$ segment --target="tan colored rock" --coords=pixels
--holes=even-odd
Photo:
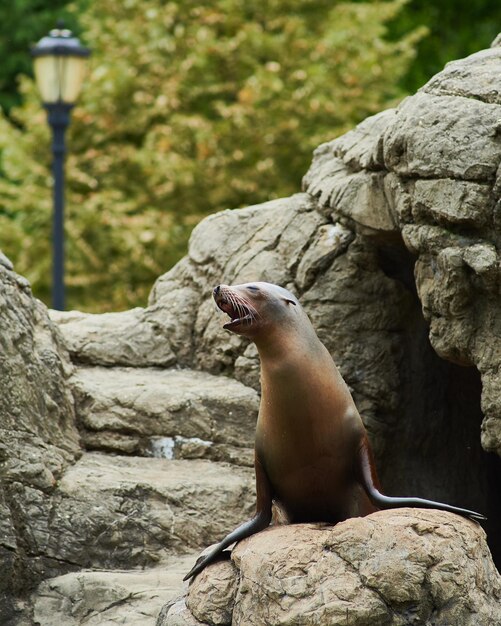
[[[473,98],[463,98],[455,96],[427,94],[426,87],[415,95],[404,100],[397,108],[395,122],[388,126],[383,137],[385,168],[400,175],[427,178],[450,178],[475,181],[489,181],[494,179],[501,154],[501,148],[496,138],[500,128],[501,106],[480,101]],[[475,60],[479,67],[483,60],[481,56]],[[496,90],[496,82],[491,87]],[[440,80],[436,75],[435,81]]]
[[[501,61],[501,48],[498,37],[491,48],[480,51],[464,59],[453,61],[447,64],[444,70],[434,77],[421,90],[432,94],[473,98],[488,103],[501,104],[501,93],[498,88],[499,76],[499,65]]]
[[[93,454],[87,454],[66,472],[50,496],[30,487],[17,485],[14,492],[16,520],[29,520],[29,526],[24,527],[23,548],[32,557],[30,577],[24,579],[18,593],[25,594],[35,582],[84,569],[147,569],[165,562],[165,569],[174,555],[192,554],[204,546],[213,543],[252,513],[255,499],[252,470],[200,460],[184,461]]]
[[[76,400],[76,413],[84,429],[83,438],[87,445],[93,448],[162,456],[158,447],[163,439],[171,439],[172,453],[164,455],[173,459],[176,452],[180,458],[212,457],[217,454],[220,461],[223,454],[222,445],[236,447],[230,457],[238,456],[238,449],[252,448],[259,401],[256,391],[232,379],[188,369],[128,368],[78,367],[71,380]]]
[[[195,618],[188,608],[186,607],[185,598],[181,598],[164,606],[157,619],[156,626],[163,626],[168,623],[171,626],[204,626],[201,622]]]
[[[230,562],[219,563],[195,579],[188,592],[186,605],[201,623],[239,626],[291,624],[299,625],[336,624],[349,626],[427,624],[460,624],[464,626],[490,626],[501,621],[501,579],[492,562],[482,529],[474,523],[449,513],[414,509],[400,509],[349,520],[335,526],[297,525],[271,528],[241,542],[232,553],[233,566]],[[213,620],[225,602],[231,611],[231,619]],[[167,614],[157,626],[169,626],[178,623]],[[227,582],[231,577],[238,582],[232,598],[228,599],[231,583]]]
[[[386,234],[388,226],[383,225],[389,214],[397,224],[407,249],[416,257],[415,282],[424,315],[430,326],[429,338],[434,349],[441,358],[465,365],[474,365],[483,376],[482,405],[484,412],[482,443],[486,450],[501,454],[501,398],[498,372],[501,355],[500,283],[501,265],[497,252],[500,243],[501,215],[499,202],[501,147],[498,140],[501,125],[501,49],[497,46],[449,64],[414,96],[405,99],[397,109],[369,118],[352,131],[317,150],[312,165],[304,180],[304,189],[316,197],[322,211],[335,207],[335,213],[351,220],[352,227],[365,235],[367,226],[373,227],[373,234]],[[358,197],[352,204],[335,201],[353,195],[353,179],[380,176],[372,207]],[[393,272],[403,258],[394,240]],[[383,245],[387,251],[391,247],[386,240]]]
[[[469,227],[484,227],[489,224],[492,213],[492,207],[491,186],[485,183],[479,183],[447,179],[436,179],[432,180],[418,179],[409,188],[412,195],[412,208],[413,216],[416,221],[434,221],[446,225],[461,225]],[[436,199],[440,197],[440,203]]]
[[[327,145],[334,156],[340,157],[346,165],[354,170],[362,169],[379,171],[384,169],[383,134],[387,127],[395,121],[396,113],[395,109],[388,109],[368,118],[360,123],[353,129]],[[319,146],[318,152],[323,149]]]
[[[67,380],[72,370],[67,354],[63,348],[60,336],[47,314],[45,307],[32,296],[28,281],[0,265],[0,317],[2,321],[0,373],[0,428],[3,463],[0,477],[9,482],[18,481],[46,489],[53,487],[55,480],[80,453],[79,438],[75,423],[73,400]]]
[[[27,511],[18,505],[18,492],[32,492],[48,499],[58,480],[81,453],[72,397],[68,381],[72,368],[58,332],[48,317],[46,308],[33,297],[28,281],[14,272],[10,263],[3,256],[0,260],[0,523],[0,565],[2,573],[0,577],[0,623],[6,623],[17,614],[16,595],[43,575],[40,555],[25,548],[35,504],[31,504]]]
[[[392,232],[396,230],[396,219],[392,211],[392,206],[385,195],[384,182],[385,173],[362,170],[354,171],[345,165],[341,159],[334,156],[330,165],[319,166],[317,162],[319,154],[315,153],[314,160],[309,172],[305,177],[304,182],[309,193],[318,200],[320,206],[332,208],[333,212],[332,218],[335,219],[340,214],[351,218],[360,225],[372,230]],[[324,161],[325,155],[320,153],[321,161]]]
[[[137,308],[131,310],[117,313],[93,314],[52,311],[50,316],[59,326],[63,335],[67,349],[76,361],[98,365],[167,366],[174,364],[177,358],[169,342],[162,336],[161,328],[147,319],[145,309]]]
[[[296,280],[299,289],[304,290],[312,286],[315,280],[316,276],[327,269],[336,257],[345,252],[351,242],[354,238],[354,233],[340,224],[336,223],[320,226],[314,240],[302,257],[297,269]]]
[[[186,607],[197,620],[207,622],[214,626],[229,626],[232,622],[233,608],[238,587],[238,571],[229,559],[217,562],[208,570],[202,570],[195,584],[192,584],[186,598]]]
[[[191,555],[167,562],[156,568],[134,571],[84,571],[67,574],[41,583],[33,597],[33,618],[36,624],[46,626],[60,624],[66,626],[79,626],[84,623],[88,626],[108,626],[123,624],[130,626],[154,626],[166,598],[178,596],[181,586],[181,580],[195,556]]]
[[[182,553],[214,542],[251,514],[254,504],[254,485],[253,474],[250,470],[201,460],[183,461],[170,461],[163,459],[112,456],[95,453],[86,455],[65,474],[52,501],[31,499],[19,504],[39,508],[38,514],[33,514],[30,535],[32,550],[85,567],[142,567],[156,563],[174,553]]]
[[[144,308],[138,307],[128,311],[99,314],[88,314],[75,311],[68,312],[50,311],[51,317],[59,326],[67,348],[75,362],[93,365],[146,367],[151,366],[167,367],[177,363],[184,365],[191,361],[193,346],[191,339],[194,321],[193,312],[198,306],[200,297],[196,280],[196,272],[190,264],[189,260],[182,260],[176,267],[158,280],[151,293],[148,307]],[[175,277],[172,281],[171,274]]]

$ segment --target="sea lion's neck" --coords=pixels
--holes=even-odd
[[[301,334],[293,331],[290,327],[274,327],[271,331],[267,332],[265,337],[255,339],[255,343],[259,354],[262,369],[272,371],[278,369],[290,367],[294,362],[299,360],[304,365],[306,361],[311,359],[315,361],[324,357],[325,348],[319,340],[312,326],[310,327],[303,327]]]

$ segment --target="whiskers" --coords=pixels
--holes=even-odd
[[[233,312],[229,313],[232,320],[238,319],[246,324],[250,324],[259,319],[260,315],[251,303],[251,302],[244,297],[230,289],[227,288],[222,291],[222,296],[230,305]]]

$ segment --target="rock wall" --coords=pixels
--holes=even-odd
[[[0,343],[0,454],[1,458],[0,481],[0,525],[1,529],[0,558],[2,573],[0,580],[0,620],[3,624],[13,605],[13,594],[23,589],[38,577],[51,571],[57,557],[41,554],[30,554],[30,530],[25,509],[36,506],[40,500],[47,498],[68,466],[75,462],[80,453],[79,438],[75,423],[73,399],[67,380],[72,368],[44,306],[32,297],[28,282],[13,272],[10,262],[3,257],[0,261],[0,318],[1,322]]]
[[[422,479],[430,491],[455,500],[466,498],[490,512],[490,537],[495,538],[501,511],[501,502],[495,494],[501,489],[500,447],[501,413],[499,365],[501,358],[501,266],[499,257],[501,201],[501,85],[499,77],[501,48],[494,47],[450,64],[415,95],[404,100],[397,109],[386,111],[366,121],[342,137],[319,148],[304,182],[305,189],[317,199],[322,211],[333,219],[344,219],[380,252],[380,269],[416,293],[423,317],[415,307],[406,315],[404,358],[400,366],[402,421],[393,421],[392,433],[385,440],[383,482],[388,490],[402,490],[403,483],[394,478],[396,471],[406,485],[420,492]],[[493,549],[501,559],[501,545],[494,539]],[[423,338],[426,331],[429,336],[432,353]],[[452,471],[457,477],[451,481],[446,475]],[[419,457],[410,452],[414,446],[419,450]],[[479,427],[483,451],[478,445]]]
[[[499,47],[494,47],[450,64],[414,96],[403,101],[399,107],[367,120],[352,132],[318,149],[311,168],[305,178],[305,187],[333,217],[344,215],[360,226],[401,237],[406,249],[415,259],[415,283],[433,348],[441,358],[464,365],[475,365],[482,375],[482,407],[485,417],[482,426],[482,443],[486,450],[501,453],[501,407],[498,371],[500,356],[500,269],[499,254],[501,215],[501,140],[499,67],[501,52]]]
[[[259,395],[239,382],[189,370],[149,368],[107,368],[72,364],[58,329],[50,319],[46,308],[32,296],[28,282],[14,272],[10,263],[3,255],[0,259],[0,452],[2,462],[0,476],[0,623],[4,626],[38,626],[127,623],[131,626],[153,624],[168,594],[173,596],[197,553],[251,513],[254,499],[251,446]]]

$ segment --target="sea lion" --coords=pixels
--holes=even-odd
[[[477,520],[484,520],[484,516],[476,512],[425,499],[389,497],[382,495],[367,434],[350,392],[327,349],[320,341],[307,315],[293,294],[281,287],[262,282],[234,286],[220,285],[214,289],[213,296],[218,307],[232,318],[223,328],[253,340],[260,356],[262,393],[255,438],[255,466],[257,499],[255,516],[230,533],[206,555],[200,558],[183,580],[193,577],[213,561],[228,546],[267,527],[272,519],[272,502],[277,502],[290,522],[326,522],[334,524],[352,517],[364,516],[377,510],[404,506],[441,509]]]

